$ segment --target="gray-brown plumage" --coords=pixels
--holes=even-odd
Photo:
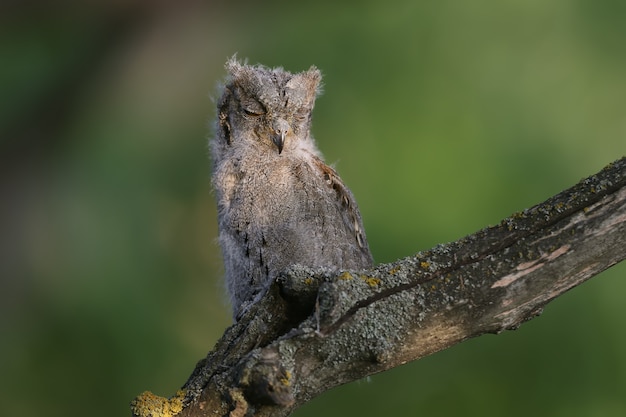
[[[336,270],[365,269],[373,264],[356,200],[335,171],[324,163],[310,133],[311,115],[322,75],[314,66],[302,73],[292,74],[280,68],[273,69],[242,64],[233,58],[226,65],[229,76],[218,104],[218,116],[216,134],[210,145],[214,162],[213,183],[217,196],[219,237],[224,259],[227,286],[236,318],[261,296],[278,274],[296,263],[310,267],[329,267]]]

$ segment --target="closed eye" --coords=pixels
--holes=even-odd
[[[256,117],[260,116],[266,113],[264,106],[256,100],[249,99],[241,102],[241,107],[244,113],[249,116]]]
[[[257,111],[245,108],[243,109],[244,113],[249,116],[252,116],[257,117],[262,115],[266,112]]]
[[[305,121],[307,120],[309,116],[309,112],[305,110],[300,110],[295,113],[295,118],[299,121]]]

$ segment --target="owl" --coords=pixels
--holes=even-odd
[[[235,320],[263,295],[277,276],[290,266],[297,264],[313,268],[322,267],[337,270],[361,270],[370,267],[373,263],[359,211],[355,200],[334,169],[325,164],[310,132],[312,112],[321,81],[320,71],[314,67],[304,72],[293,74],[282,69],[242,64],[233,57],[226,64],[228,77],[217,105],[216,132],[210,143],[213,162],[212,182],[218,206],[219,241],[223,254],[226,284],[230,297]]]

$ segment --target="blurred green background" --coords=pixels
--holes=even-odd
[[[223,286],[207,146],[218,81],[224,78],[223,62],[235,52],[252,62],[299,71],[315,63],[324,73],[325,94],[317,100],[313,130],[321,149],[357,197],[376,261],[388,262],[463,236],[557,193],[626,153],[626,2],[616,0],[425,2],[414,1],[308,2],[94,1],[4,1],[0,7],[0,230],[0,416],[128,416],[128,401],[145,389],[167,397],[174,393],[231,322]],[[417,362],[328,392],[296,412],[296,416],[392,415],[463,416],[625,416],[626,408],[625,264],[620,264],[553,302],[540,317],[515,332],[477,338]]]

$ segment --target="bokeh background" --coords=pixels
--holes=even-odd
[[[0,416],[128,416],[128,402],[143,390],[171,396],[231,322],[223,286],[207,145],[217,86],[224,75],[223,62],[236,52],[250,61],[300,71],[315,63],[324,73],[325,94],[318,99],[312,127],[320,148],[357,196],[376,261],[387,262],[465,235],[545,199],[626,154],[626,2],[613,0],[540,1],[536,0],[301,2],[151,1],[3,1],[0,9]],[[620,264],[548,305],[543,315],[513,332],[481,337],[403,367],[328,392],[296,412],[295,416],[371,416],[386,415],[453,416],[626,416],[626,264]]]

